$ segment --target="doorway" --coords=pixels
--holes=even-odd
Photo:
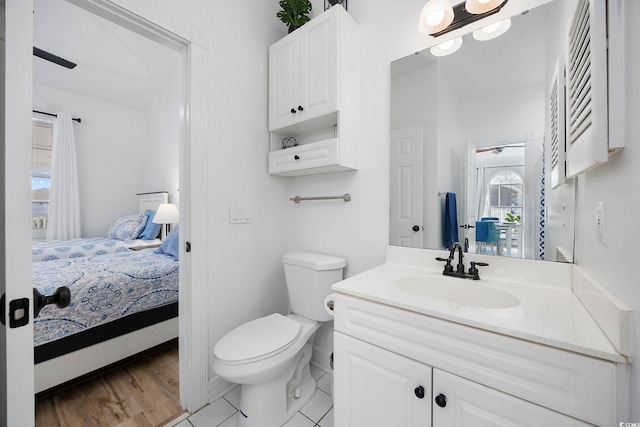
[[[207,94],[204,90],[207,73],[207,39],[206,34],[180,22],[139,1],[118,1],[116,6],[109,0],[69,1],[97,15],[98,15],[162,44],[172,46],[179,51],[184,76],[182,105],[183,110],[180,116],[179,143],[180,164],[179,168],[181,219],[180,241],[181,245],[180,272],[180,386],[181,404],[190,413],[207,404],[207,389],[206,280],[207,251],[206,238],[206,210],[201,207],[203,197],[193,197],[193,194],[204,195],[206,175],[206,108]],[[21,382],[29,382],[29,370],[21,373]],[[9,371],[7,381],[9,387],[13,380]],[[196,251],[188,251],[186,247],[196,247]],[[25,395],[22,399],[29,400],[31,396]],[[13,419],[9,412],[8,419]]]

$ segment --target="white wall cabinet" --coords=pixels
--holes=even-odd
[[[324,13],[270,47],[270,131],[281,129],[299,122],[303,122],[338,110],[338,40],[336,13]]]
[[[598,426],[611,426],[624,410],[625,368],[611,362],[509,337],[345,295],[337,294],[335,298],[334,343],[334,424],[338,427],[405,427],[500,426],[504,425],[534,427],[545,425],[557,427]]]
[[[269,50],[269,120],[270,140],[269,173],[287,176],[293,176],[341,170],[352,170],[357,168],[357,152],[358,118],[357,114],[358,74],[358,27],[342,6],[334,6],[271,46]],[[302,147],[335,140],[336,156],[326,156],[322,161],[304,162],[310,156],[299,153],[285,152],[281,141],[287,137],[294,137],[299,145],[296,149],[305,151]],[[318,152],[317,148],[310,147],[310,152]]]

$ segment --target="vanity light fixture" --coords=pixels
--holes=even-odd
[[[424,6],[420,16],[418,28],[420,32],[436,37],[443,35],[449,32],[453,31],[497,13],[505,6],[508,0],[469,0],[458,4],[450,9],[446,9],[446,5],[451,6],[449,0],[429,0]],[[472,7],[474,11],[480,9],[474,8],[476,3],[484,7],[487,10],[483,12],[473,12],[467,7]],[[438,25],[431,25],[436,21]]]
[[[454,18],[454,12],[449,0],[428,0],[422,10],[420,15],[418,29],[421,33],[428,34],[433,34],[441,31],[448,27],[452,22]]]
[[[466,0],[465,4],[465,8],[469,13],[476,14],[480,14],[491,11],[506,1],[504,0]]]
[[[462,36],[446,41],[434,46],[430,50],[431,54],[435,56],[445,56],[453,53],[457,51],[462,45],[463,41]]]
[[[486,26],[473,32],[473,36],[475,40],[484,41],[494,39],[505,33],[509,29],[511,25],[511,20],[512,19],[508,18],[503,20]]]

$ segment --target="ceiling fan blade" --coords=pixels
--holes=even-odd
[[[61,66],[66,68],[71,69],[75,68],[77,64],[76,64],[58,56],[52,54],[48,52],[35,47],[33,47],[33,55]]]

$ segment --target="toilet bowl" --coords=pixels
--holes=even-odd
[[[215,346],[212,366],[215,373],[225,380],[242,385],[238,422],[238,427],[279,427],[311,400],[316,392],[317,385],[315,380],[310,374],[313,338],[322,322],[332,320],[323,307],[324,299],[331,291],[331,285],[342,279],[342,271],[347,262],[341,258],[303,252],[287,253],[284,258],[285,270],[290,301],[293,313],[287,316],[276,313],[245,323],[225,335]]]

